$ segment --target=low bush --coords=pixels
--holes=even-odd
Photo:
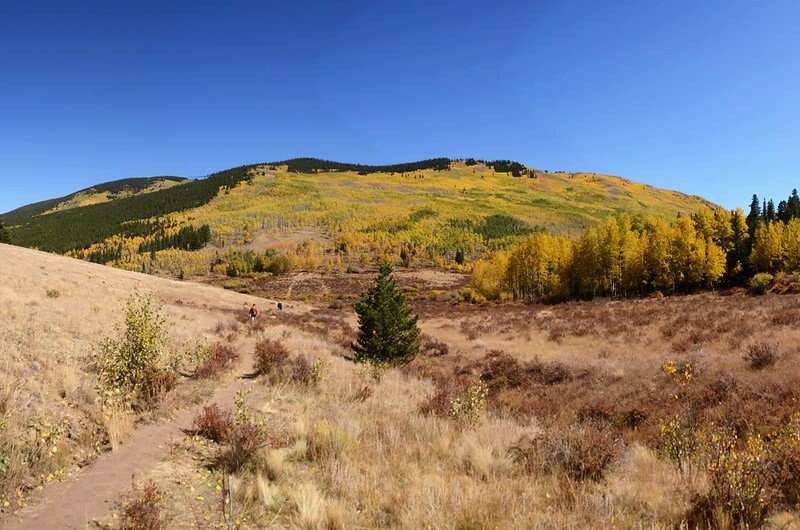
[[[136,401],[142,407],[148,409],[152,409],[160,404],[165,394],[176,387],[178,383],[178,375],[174,370],[157,366],[149,366],[143,371],[142,382],[139,387]]]
[[[208,350],[203,359],[201,359],[192,376],[198,379],[217,378],[227,371],[230,370],[239,359],[241,354],[230,345],[219,343],[214,343]]]
[[[425,415],[434,415],[444,417],[450,416],[452,402],[456,397],[465,393],[468,386],[466,383],[452,379],[442,379],[437,384],[435,392],[426,400],[421,405],[420,412]]]
[[[164,495],[153,482],[148,482],[140,489],[134,486],[132,494],[123,502],[120,517],[120,525],[122,529],[139,530],[159,530],[167,527],[166,518],[162,512],[162,507]]]
[[[744,358],[747,363],[749,368],[753,370],[760,370],[766,368],[775,364],[780,357],[780,352],[776,345],[766,342],[756,342],[748,346],[748,351],[744,354]]]
[[[420,350],[423,355],[431,356],[435,357],[447,355],[449,352],[449,346],[445,343],[435,338],[425,334],[420,337]]]
[[[306,355],[300,354],[295,357],[291,362],[291,379],[296,382],[305,385],[315,385],[321,381],[324,377],[327,367],[324,361],[318,360],[310,361]]]
[[[463,395],[454,396],[450,398],[449,409],[449,413],[450,417],[457,421],[472,424],[478,421],[483,414],[486,408],[488,393],[487,387],[480,383],[474,383],[469,385]]]
[[[492,350],[486,354],[483,361],[481,373],[481,380],[488,385],[492,392],[507,388],[527,387],[536,384],[550,386],[570,380],[573,376],[572,371],[566,366],[556,361],[544,362],[537,357],[526,363],[522,363],[502,350]]]
[[[538,468],[546,472],[561,471],[574,480],[600,480],[611,463],[621,454],[623,447],[622,440],[610,430],[598,427],[591,424],[571,424],[566,426],[558,426],[547,429],[541,435],[529,442],[515,448],[515,455],[529,468]]]
[[[687,416],[682,417],[678,416],[668,420],[660,420],[658,445],[659,453],[676,464],[678,468],[682,470],[689,464],[697,460],[703,440],[703,434],[694,418]]]
[[[214,462],[216,466],[228,473],[236,473],[254,463],[259,450],[266,446],[268,442],[268,438],[264,430],[261,426],[251,422],[242,422],[234,425],[224,439],[225,446],[217,455]]]
[[[800,309],[782,308],[774,313],[771,320],[773,324],[783,326],[794,326],[800,324]]]
[[[796,273],[792,274],[778,273],[775,278],[770,292],[778,294],[800,294],[800,274]]]
[[[193,433],[218,443],[227,439],[234,427],[233,417],[230,413],[222,411],[217,404],[213,404],[204,407],[202,411],[194,418],[193,425]]]
[[[278,341],[270,339],[263,339],[256,344],[255,353],[256,358],[254,368],[255,375],[283,376],[289,363],[290,355],[288,351],[283,344]]]
[[[706,441],[705,469],[709,480],[709,489],[708,496],[711,505],[720,508],[732,521],[736,528],[762,528],[769,509],[762,466],[767,454],[767,446],[760,436],[749,436],[743,443],[739,443],[735,437],[728,433],[712,433]]]
[[[760,295],[766,294],[772,285],[774,280],[773,275],[768,273],[760,273],[753,276],[750,280],[748,286],[751,294]]]

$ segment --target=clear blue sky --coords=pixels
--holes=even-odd
[[[420,1],[166,2],[49,2],[0,0],[0,213],[33,201],[59,196],[99,182],[123,177],[169,174],[196,176],[244,163],[308,156],[367,163],[401,162],[437,156],[510,158],[541,169],[601,171],[700,195],[728,207],[746,206],[752,193],[783,200],[800,182],[800,5],[797,0],[744,1],[733,0],[653,2],[631,1]]]

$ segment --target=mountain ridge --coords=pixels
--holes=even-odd
[[[669,217],[720,207],[702,197],[661,189],[621,177],[588,172],[550,172],[507,160],[433,158],[416,162],[382,165],[351,164],[312,158],[298,158],[276,162],[244,165],[214,173],[203,179],[182,179],[179,184],[142,194],[120,195],[92,204],[76,204],[67,209],[54,209],[63,198],[32,204],[2,215],[15,244],[94,260],[147,268],[142,259],[131,257],[148,249],[182,248],[175,233],[208,225],[209,240],[217,252],[265,238],[275,241],[282,234],[311,229],[320,233],[315,242],[326,248],[316,251],[324,262],[335,253],[352,260],[356,254],[379,256],[405,254],[436,261],[480,256],[483,250],[501,247],[533,230],[576,235],[608,216],[622,214]],[[81,191],[122,187],[123,179],[79,190],[68,197],[76,197]],[[140,189],[164,176],[137,181]]]

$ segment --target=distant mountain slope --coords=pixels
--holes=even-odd
[[[111,201],[53,211],[64,202],[64,198],[46,201],[18,209],[3,215],[3,220],[9,227],[15,244],[58,253],[85,248],[115,235],[132,237],[149,235],[153,230],[153,225],[144,221],[202,205],[208,202],[224,187],[231,187],[248,178],[248,168],[242,167],[219,172],[201,180],[193,180],[179,186],[171,186],[144,194],[135,194]],[[132,178],[95,187],[94,191],[115,192],[130,188]],[[156,178],[137,183],[145,187],[152,186]]]
[[[317,256],[305,262],[309,268],[320,262],[340,268],[343,261],[372,260],[379,256],[403,255],[433,263],[480,256],[484,249],[499,248],[532,231],[577,234],[602,219],[620,213],[669,217],[716,206],[704,199],[611,176],[589,173],[546,172],[511,161],[453,160],[438,158],[410,163],[374,166],[306,158],[242,166],[167,188],[95,204],[80,205],[86,197],[74,193],[71,200],[58,199],[24,207],[0,216],[9,227],[15,244],[92,259],[147,271],[158,259],[157,252],[168,249],[178,230],[209,225],[212,243],[218,250],[242,246],[259,249],[271,248]],[[125,187],[118,182],[94,187],[94,194],[116,191]],[[196,271],[208,270],[211,264],[196,256],[192,258]],[[312,231],[317,237],[312,241],[284,236]],[[172,256],[172,268],[182,260]]]
[[[3,219],[9,224],[15,225],[20,224],[28,219],[57,210],[63,210],[103,202],[107,202],[120,198],[148,193],[173,186],[187,181],[186,177],[168,176],[158,176],[154,177],[143,177],[122,179],[103,183],[80,190],[63,197],[38,202],[18,208],[3,215]]]

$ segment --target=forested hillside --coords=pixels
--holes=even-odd
[[[653,216],[666,219],[716,206],[702,199],[617,178],[593,173],[570,173],[536,170],[510,160],[451,159],[439,158],[407,163],[376,166],[304,158],[234,168],[176,186],[96,204],[58,209],[64,198],[26,207],[2,216],[14,243],[131,269],[193,275],[221,272],[236,276],[262,271],[284,271],[294,268],[340,270],[372,264],[380,260],[390,260],[409,267],[436,266],[470,267],[476,260],[508,247],[528,235],[545,232],[573,237],[608,217],[621,214]],[[94,187],[94,192],[118,191],[131,183],[123,181]]]
[[[197,207],[207,203],[217,195],[222,188],[231,188],[250,177],[247,165],[213,174],[205,179],[191,181],[180,186],[167,188],[143,195],[135,195],[114,201],[44,214],[48,210],[56,206],[62,200],[47,201],[19,209],[2,216],[10,230],[12,239],[16,244],[59,253],[86,248],[113,236],[134,237],[152,235],[157,228],[146,220]],[[122,189],[129,181],[118,181],[105,185],[108,191]]]
[[[112,181],[92,186],[78,191],[63,197],[38,202],[18,208],[3,215],[3,219],[9,224],[16,225],[21,224],[28,220],[56,209],[67,209],[62,206],[75,202],[78,197],[88,197],[103,196],[108,201],[149,192],[153,188],[159,185],[167,188],[171,184],[177,184],[187,181],[186,177],[166,176],[130,178]],[[75,206],[82,206],[82,204],[75,204]]]

